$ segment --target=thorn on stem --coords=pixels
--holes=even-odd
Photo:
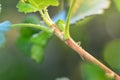
[[[80,47],[81,46],[81,42],[79,41],[78,40],[77,45]]]
[[[81,46],[81,41],[79,41],[76,43],[80,48]],[[84,59],[84,58],[81,54],[80,56],[83,61]]]

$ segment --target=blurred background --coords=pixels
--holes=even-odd
[[[16,44],[16,40],[19,36],[19,32],[20,30],[18,27],[17,29],[13,29],[8,32],[6,37],[8,38],[4,47],[0,48],[0,80],[54,80],[59,77],[67,77],[71,79],[69,80],[82,80],[82,69],[85,69],[80,66],[84,64],[84,62],[79,55],[68,47],[55,36],[53,36],[46,47],[44,55],[45,55],[44,62],[41,64],[39,64],[34,61],[28,56],[24,55],[17,46]],[[109,9],[105,10],[105,13],[101,15],[95,15],[87,18],[83,20],[71,25],[70,30],[72,38],[77,42],[81,41],[81,46],[86,50],[89,52],[99,60],[112,69],[116,72],[120,74],[120,66],[117,62],[119,62],[119,59],[117,60],[113,60],[112,56],[113,58],[117,57],[118,59],[120,55],[120,50],[119,52],[120,44],[120,40],[119,42],[120,35],[120,13],[117,9],[114,3],[112,3]],[[21,23],[25,19],[26,15],[26,14],[18,12],[16,5],[18,1],[19,0],[0,0],[0,4],[2,4],[2,12],[0,15],[0,22],[7,20],[11,21],[11,23]],[[115,50],[117,48],[119,49],[114,51],[119,54],[108,54],[106,46],[112,41],[113,45],[115,40],[119,41],[115,44],[118,46],[114,46]],[[56,8],[50,7],[49,12],[53,17],[53,14],[56,14],[60,7]],[[36,13],[35,13],[38,17],[39,18],[41,17]],[[117,61],[115,64],[115,62],[111,63],[110,62],[112,61]],[[90,80],[88,79],[83,79],[84,80]],[[27,15],[31,15],[32,14],[27,14]],[[111,46],[113,46],[112,43]],[[118,65],[117,67],[115,66]]]

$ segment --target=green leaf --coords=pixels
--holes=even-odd
[[[40,24],[40,21],[39,16],[31,14],[29,15],[27,15],[25,19],[24,17],[23,23],[31,23],[36,24]]]
[[[31,4],[20,1],[19,2],[16,7],[18,8],[19,12],[30,13],[30,12],[34,12],[38,11],[38,9],[31,5]]]
[[[32,44],[29,37],[26,37],[26,38],[22,36],[21,36],[17,39],[16,44],[20,51],[21,52],[25,55],[27,56],[31,56],[31,50],[30,52],[32,45]]]
[[[103,56],[104,54],[104,59],[111,67],[116,69],[120,69],[120,39],[116,40],[114,40],[110,42],[106,45],[103,53],[104,53]]]
[[[113,0],[115,3],[118,10],[120,11],[120,0]]]
[[[31,51],[32,54],[31,55],[32,59],[36,61],[38,63],[42,63],[44,58],[44,53],[43,55],[44,51],[44,48],[39,45],[33,45]]]
[[[71,23],[73,23],[79,20],[83,19],[87,16],[98,14],[104,13],[103,12],[103,10],[109,7],[109,5],[110,1],[108,0],[91,0],[93,1],[89,0],[76,0],[76,1],[73,11],[73,16],[71,20]],[[70,1],[71,3],[71,0]]]
[[[22,27],[20,30],[20,35],[17,40],[16,43],[17,46],[21,52],[27,56],[30,56],[31,54],[30,50],[31,51],[32,44],[30,40],[33,34],[37,33],[40,31],[34,28],[28,27]],[[23,21],[23,23],[29,23],[38,24],[39,22],[38,16],[34,15],[28,15]]]
[[[59,3],[58,0],[28,0],[24,1],[20,0],[18,4],[17,3],[17,7],[21,13],[22,12],[26,13],[35,12],[41,10],[49,6],[58,6]]]
[[[20,29],[20,35],[23,37],[29,38],[30,37],[34,34],[38,32],[39,32],[39,30],[32,28],[26,27],[24,27]]]
[[[81,66],[81,71],[83,79],[84,80],[113,80],[113,77],[109,78],[107,77],[105,73],[99,66],[89,63],[83,63]]]
[[[21,36],[28,37],[30,37],[34,34],[39,32],[40,30],[34,28],[26,27],[22,27],[20,30],[20,32]],[[28,23],[39,24],[40,18],[39,20],[38,16],[34,15],[28,15],[23,21],[23,23]]]
[[[34,60],[39,63],[41,63],[43,60],[43,54],[46,46],[49,40],[53,34],[52,33],[48,33],[43,31],[38,34],[34,35],[31,39],[31,42],[35,45],[33,45],[31,53],[33,53],[31,55]]]
[[[29,3],[33,6],[40,10],[41,10],[49,6],[58,6],[59,2],[58,4],[58,0],[28,0]]]
[[[39,33],[34,35],[33,36],[31,39],[31,40],[34,44],[38,44],[43,47],[47,44],[48,40],[50,39],[53,34],[52,33],[48,33],[44,31],[43,31]]]

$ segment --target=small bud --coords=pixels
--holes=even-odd
[[[112,79],[116,76],[112,73],[106,73],[106,76],[111,79]]]

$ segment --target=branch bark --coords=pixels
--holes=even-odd
[[[107,74],[108,74],[114,77],[116,80],[120,80],[120,76],[109,68],[102,63],[94,57],[91,55],[89,55],[91,54],[86,51],[81,47],[71,38],[68,39],[64,41],[63,36],[63,34],[52,21],[51,24],[52,22],[51,26],[55,31],[55,35],[59,38],[67,45],[75,51],[82,57],[86,60],[99,66],[99,68],[100,66],[102,70],[103,69],[106,73]]]
[[[43,12],[48,15],[48,16],[49,17],[45,18],[43,13],[41,12],[43,11],[39,12],[42,14],[43,19],[44,20],[46,24],[50,24],[48,26],[50,25],[51,28],[55,30],[54,31],[55,35],[59,38],[67,45],[72,49],[75,51],[82,57],[88,61],[97,65],[107,73],[105,74],[111,75],[112,78],[113,76],[116,80],[120,80],[120,76],[109,68],[102,63],[101,62],[91,55],[76,43],[71,37],[66,40],[64,38],[64,33],[60,31],[55,23],[51,20],[47,12]],[[46,19],[46,22],[45,20]]]

